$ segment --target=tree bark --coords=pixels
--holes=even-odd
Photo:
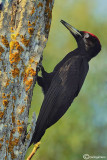
[[[32,95],[35,82],[37,74],[37,67],[40,62],[41,57],[47,41],[51,23],[52,11],[54,0],[1,0],[0,9],[0,159],[3,160],[23,160],[25,156],[27,150],[34,131],[36,122],[36,117],[34,113],[30,129],[27,134],[27,126],[28,122],[29,110],[31,103]]]

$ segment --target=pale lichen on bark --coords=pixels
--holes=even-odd
[[[36,68],[39,62],[41,57],[48,38],[49,31],[51,22],[52,10],[54,0],[1,0],[0,3],[0,156],[2,160],[9,159],[7,160],[16,159],[24,159],[27,150],[35,127],[35,121],[36,123],[35,115],[33,115],[33,119],[31,124],[31,128],[27,134],[28,117],[29,113],[29,108],[31,104],[32,94],[34,86],[37,70],[36,72]]]

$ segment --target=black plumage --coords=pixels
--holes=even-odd
[[[3,7],[3,3],[1,1],[0,6],[0,11],[1,11]]]
[[[44,93],[44,98],[39,114],[36,125],[35,131],[32,139],[31,144],[34,143],[34,144],[38,142],[44,134],[47,128],[48,128],[58,121],[64,114],[67,110],[73,101],[75,97],[77,97],[83,84],[89,69],[89,67],[88,62],[100,52],[101,48],[100,42],[96,36],[88,32],[84,31],[79,31],[67,23],[65,21],[61,20],[62,24],[69,30],[76,40],[78,45],[77,49],[67,54],[62,61],[57,64],[53,71],[54,72],[48,73],[46,72],[43,67],[41,68],[42,72],[42,77],[38,77],[37,79],[38,83],[42,88]]]

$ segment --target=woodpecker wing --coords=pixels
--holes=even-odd
[[[72,63],[71,64],[69,60],[65,65],[66,66],[61,68],[61,71],[59,71],[59,77],[57,77],[58,79],[61,78],[61,84],[60,82],[59,87],[57,84],[57,88],[59,88],[59,93],[56,97],[55,99],[55,103],[50,114],[49,115],[47,119],[48,120],[47,124],[47,128],[48,128],[59,120],[64,114],[70,106],[74,99],[78,94],[82,86],[86,76],[89,68],[88,65],[87,61],[81,58],[78,59],[73,62],[71,58]],[[52,83],[51,85],[53,85],[53,80]]]
[[[41,139],[41,138],[45,132],[45,130],[55,123],[62,117],[69,107],[73,101],[74,99],[78,94],[81,88],[85,78],[88,71],[88,64],[86,61],[85,70],[84,68],[83,59],[80,57],[78,58],[74,57],[76,58],[71,58],[66,62],[64,64],[57,72],[53,78],[50,86],[44,98],[43,104],[42,104],[37,121],[37,122],[33,139],[32,138],[33,142],[36,142]]]

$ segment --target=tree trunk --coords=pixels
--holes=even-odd
[[[27,150],[35,128],[36,118],[34,113],[30,129],[27,134],[27,126],[28,122],[29,110],[31,104],[32,94],[37,74],[37,66],[40,62],[41,57],[48,38],[49,31],[51,23],[52,11],[54,0],[39,0],[41,1],[35,0],[1,0],[0,7],[0,159],[3,160],[23,160],[25,156]]]

